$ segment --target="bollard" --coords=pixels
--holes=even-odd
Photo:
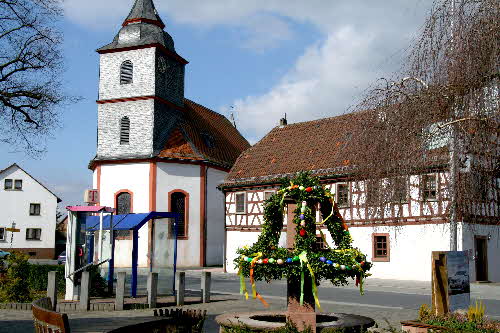
[[[125,286],[126,272],[119,272],[117,275],[116,293],[115,304],[115,309],[116,311],[120,311],[124,310],[124,304]]]
[[[180,306],[184,305],[185,287],[185,272],[176,272],[175,290],[176,296],[176,306]]]
[[[85,272],[82,272],[81,282],[80,297],[80,310],[88,311],[90,308],[90,299],[89,295],[90,287],[90,273],[87,271],[83,271]]]
[[[207,272],[203,271],[202,273],[201,282],[201,287],[202,297],[201,301],[204,303],[209,303],[210,301],[210,290],[211,276],[211,272]]]
[[[48,296],[51,300],[52,310],[56,312],[57,300],[57,288],[56,275],[56,271],[55,271],[48,272],[47,298]]]
[[[150,309],[152,308],[156,308],[157,302],[157,293],[158,277],[158,273],[154,273],[150,272],[148,276],[147,284],[148,298],[148,304]]]

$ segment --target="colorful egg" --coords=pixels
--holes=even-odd
[[[307,191],[305,192],[311,192],[312,190],[312,188],[311,187],[307,187],[305,190]]]
[[[269,258],[269,263],[271,263],[271,264],[275,262],[275,259],[273,258]]]
[[[267,259],[263,259],[263,263],[266,264],[269,262],[269,259],[265,258]]]
[[[244,256],[243,259],[243,261],[248,261],[248,257],[246,256]]]
[[[335,268],[339,268],[339,264],[338,263],[334,263],[333,265]]]
[[[307,236],[306,235],[306,230],[305,229],[301,229],[299,233],[301,237]]]
[[[351,269],[351,267],[347,265],[346,264],[346,269],[349,270]]]
[[[300,214],[299,218],[302,220],[306,219],[305,218],[305,215],[304,214]]]
[[[251,262],[253,259],[254,258],[248,257],[247,260],[249,262]]]
[[[277,259],[277,263],[278,265],[282,265],[284,263],[282,259]]]
[[[306,223],[305,221],[301,221],[300,225],[304,227],[305,227]]]
[[[340,269],[343,270],[347,269],[346,268],[346,266],[344,265],[340,265]]]
[[[262,264],[263,262],[262,258],[261,260],[260,258],[258,261],[257,259],[257,264]]]
[[[301,207],[301,213],[305,213],[306,211],[306,207]]]
[[[292,262],[292,258],[287,258],[286,261],[287,263],[291,263]]]
[[[321,257],[318,259],[322,262],[325,262],[327,259],[325,257]]]
[[[297,256],[294,256],[292,260],[295,262],[300,260],[301,259]]]
[[[299,190],[304,190],[304,186],[299,186]]]
[[[327,260],[326,263],[330,265],[334,263],[330,260]]]

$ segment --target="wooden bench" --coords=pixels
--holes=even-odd
[[[37,300],[32,303],[32,311],[34,319],[35,332],[40,333],[69,333],[70,331],[69,323],[67,315],[63,313],[59,313],[51,310],[52,308],[51,299],[47,297]]]

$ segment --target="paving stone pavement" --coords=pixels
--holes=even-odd
[[[126,311],[98,312],[78,312],[68,313],[72,332],[105,332],[118,327],[154,319],[152,315],[152,310],[130,310]],[[249,299],[248,302],[237,295],[212,295],[214,301],[208,304],[194,304],[183,307],[187,309],[206,309],[209,316],[205,324],[204,332],[217,333],[219,328],[214,319],[216,315],[228,312],[262,311],[266,310],[258,300]],[[322,303],[324,312],[334,312],[358,314],[374,318],[381,327],[387,327],[387,322],[397,328],[401,320],[413,319],[416,315],[415,311],[411,310],[376,307],[362,307],[354,305],[337,304],[336,302],[326,300]],[[31,312],[24,311],[0,310],[0,332],[19,333],[31,332],[34,330]],[[283,297],[270,297],[265,298],[269,304],[269,310],[285,310],[287,300]]]

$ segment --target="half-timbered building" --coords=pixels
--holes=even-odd
[[[330,189],[354,239],[354,245],[368,255],[368,260],[374,263],[371,273],[378,278],[417,280],[431,280],[431,251],[450,251],[449,190],[449,170],[446,161],[438,158],[413,174],[405,174],[382,181],[391,189],[383,217],[372,200],[378,189],[373,182],[352,177],[354,172],[354,162],[350,160],[356,147],[356,131],[363,113],[354,113],[336,117],[287,125],[285,120],[256,144],[241,154],[220,188],[224,192],[226,200],[226,218],[225,263],[227,272],[235,272],[236,248],[255,243],[263,225],[264,201],[279,188],[279,178],[286,176],[292,176],[301,171],[309,171],[320,179],[323,184]],[[500,196],[497,188],[490,191],[486,189],[485,198],[487,210],[458,222],[457,249],[469,252],[471,280],[500,281],[500,228],[498,224],[499,200]],[[286,218],[284,228],[280,245],[285,245]],[[325,232],[327,242],[332,243],[330,235]],[[447,153],[439,154],[446,159]],[[318,242],[323,242],[322,238],[318,236]]]

